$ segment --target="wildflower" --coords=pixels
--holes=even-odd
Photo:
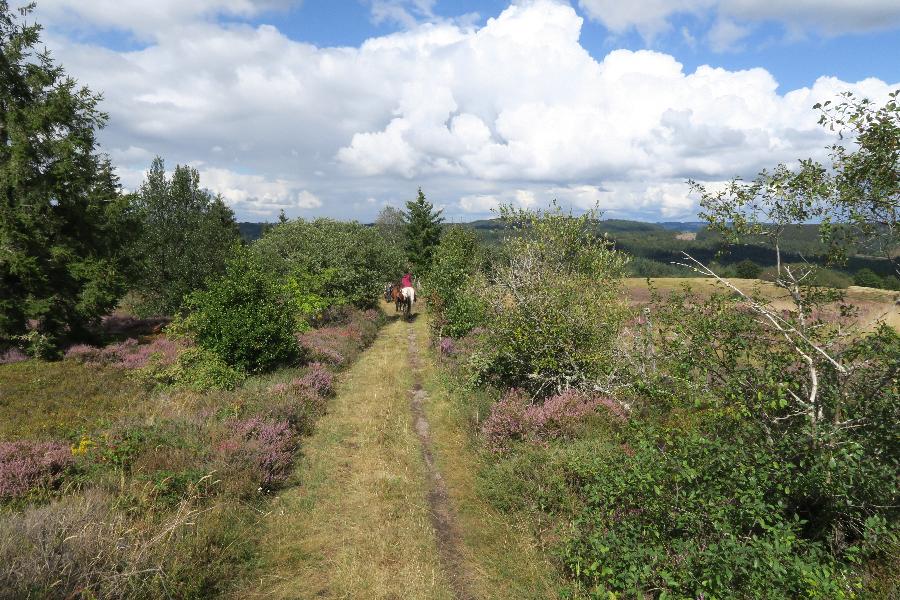
[[[89,450],[97,445],[96,443],[87,436],[82,436],[78,444],[72,446],[71,452],[75,456],[82,456],[88,453]]]

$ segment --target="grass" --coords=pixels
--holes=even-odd
[[[900,331],[900,310],[894,302],[898,292],[855,286],[851,286],[845,290],[847,302],[859,308],[858,322],[862,331],[872,331],[878,321],[883,321]],[[710,294],[717,289],[725,291],[724,286],[719,285],[711,278],[694,277],[696,278],[655,278],[651,279],[653,285],[659,292],[664,294],[681,289],[686,283],[696,292],[703,294]],[[728,280],[746,293],[757,291],[770,300],[776,308],[786,309],[793,305],[786,297],[786,293],[772,284],[755,279],[747,279],[729,278]],[[649,301],[649,292],[646,278],[625,278],[624,283],[625,289],[631,301],[635,303],[643,303]]]
[[[343,377],[328,413],[319,421],[316,432],[304,443],[304,455],[296,475],[300,485],[282,493],[266,518],[260,571],[237,597],[312,598],[451,598],[448,586],[441,572],[425,498],[425,472],[415,435],[411,429],[408,392],[412,382],[408,371],[405,322],[397,321],[385,327],[376,343]]]
[[[144,401],[148,395],[144,387],[129,377],[127,371],[84,365],[71,360],[52,362],[29,360],[13,364],[0,365],[0,440],[73,438],[80,432],[95,428],[100,422],[114,419],[134,403]]]
[[[318,366],[287,368],[262,376],[251,377],[235,390],[153,389],[136,378],[137,371],[71,361],[30,361],[0,366],[0,441],[68,438],[73,444],[71,463],[51,477],[51,465],[24,469],[10,459],[0,471],[5,483],[42,467],[29,489],[5,486],[0,506],[0,597],[208,597],[228,595],[256,562],[261,518],[271,506],[271,492],[282,486],[300,447],[326,402],[331,375]],[[359,313],[346,324],[331,326],[338,332],[347,364],[377,332],[378,322]],[[309,373],[315,373],[314,388],[303,383]]]
[[[478,451],[478,443],[471,434],[471,426],[464,405],[456,395],[460,392],[453,387],[447,374],[436,364],[434,353],[425,348],[429,334],[426,321],[420,318],[414,325],[421,348],[420,355],[423,359],[424,388],[429,394],[426,411],[431,427],[436,461],[449,490],[451,499],[456,511],[464,546],[464,555],[474,579],[470,583],[474,597],[498,599],[555,598],[562,583],[554,566],[531,533],[532,527],[524,516],[500,513],[480,495],[477,477],[482,468],[483,455]]]

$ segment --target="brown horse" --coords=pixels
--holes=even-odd
[[[399,282],[392,285],[391,292],[391,298],[395,304],[395,312],[399,312],[402,311],[408,318],[410,314],[412,306],[412,299],[403,295],[402,286]]]
[[[391,299],[395,304],[395,312],[400,312],[401,306],[405,300],[400,283],[395,283],[391,285],[390,295]]]

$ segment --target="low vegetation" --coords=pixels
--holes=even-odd
[[[262,565],[272,569],[261,593],[306,593],[386,597],[397,590],[423,597],[452,597],[429,516],[425,478],[448,468],[447,512],[458,507],[464,542],[497,564],[466,555],[474,589],[580,598],[895,598],[900,587],[900,515],[897,476],[900,466],[900,346],[893,295],[866,288],[897,286],[897,154],[900,120],[896,93],[882,107],[850,96],[820,108],[822,123],[845,132],[850,142],[830,147],[830,166],[806,160],[712,190],[696,183],[706,225],[686,232],[568,213],[555,206],[537,212],[502,208],[497,222],[449,229],[421,190],[404,212],[384,211],[375,227],[331,220],[281,220],[244,244],[229,207],[201,187],[197,170],[178,165],[170,178],[157,158],[138,193],[124,195],[95,138],[105,121],[96,93],[78,87],[39,45],[40,28],[0,0],[0,104],[0,182],[8,192],[0,219],[0,598],[195,598],[246,594]],[[382,285],[414,267],[431,319],[395,325],[351,375],[364,381],[329,406],[339,372],[349,368],[387,320],[378,306]],[[432,457],[428,431],[412,431],[407,393],[414,383],[397,358],[429,326],[445,374],[415,362],[418,375],[439,399],[423,409],[441,426]],[[683,285],[625,278],[660,274],[696,277]],[[292,509],[284,520],[260,526],[273,507]],[[528,560],[517,561],[490,533],[495,532]],[[478,510],[492,521],[479,530]],[[892,322],[874,308],[893,310]]]
[[[833,196],[810,200],[810,172],[795,176],[781,169],[750,184],[703,196],[707,219],[723,240],[738,242],[746,235],[763,237],[774,256],[768,287],[726,278],[717,269],[684,252],[678,261],[687,273],[707,278],[702,294],[686,287],[649,285],[640,300],[624,303],[620,292],[628,258],[602,238],[581,236],[599,226],[592,215],[569,216],[556,209],[532,214],[502,212],[504,239],[486,262],[471,235],[450,232],[435,252],[435,263],[452,269],[453,275],[433,274],[431,311],[440,354],[465,390],[458,401],[471,420],[471,436],[480,442],[485,459],[479,473],[482,494],[498,509],[530,521],[533,533],[549,548],[565,581],[563,597],[741,597],[890,598],[897,593],[896,560],[900,546],[896,476],[900,462],[896,433],[900,403],[900,334],[881,320],[858,325],[858,311],[841,290],[823,285],[814,265],[786,263],[782,252],[786,231],[813,214],[831,214]],[[750,264],[742,263],[741,274],[765,276]],[[821,187],[827,175],[808,165]],[[861,200],[854,198],[852,210],[865,210]]]

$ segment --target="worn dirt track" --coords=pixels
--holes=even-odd
[[[421,364],[418,352],[418,342],[414,329],[409,326],[408,331],[409,361],[413,377],[413,387],[410,391],[410,404],[414,428],[420,442],[423,461],[428,472],[428,484],[427,499],[442,569],[450,583],[455,597],[459,600],[470,600],[475,598],[470,589],[471,577],[468,573],[462,553],[463,542],[458,523],[452,507],[446,483],[435,463],[429,423],[423,406],[428,398],[427,393],[422,388]]]

